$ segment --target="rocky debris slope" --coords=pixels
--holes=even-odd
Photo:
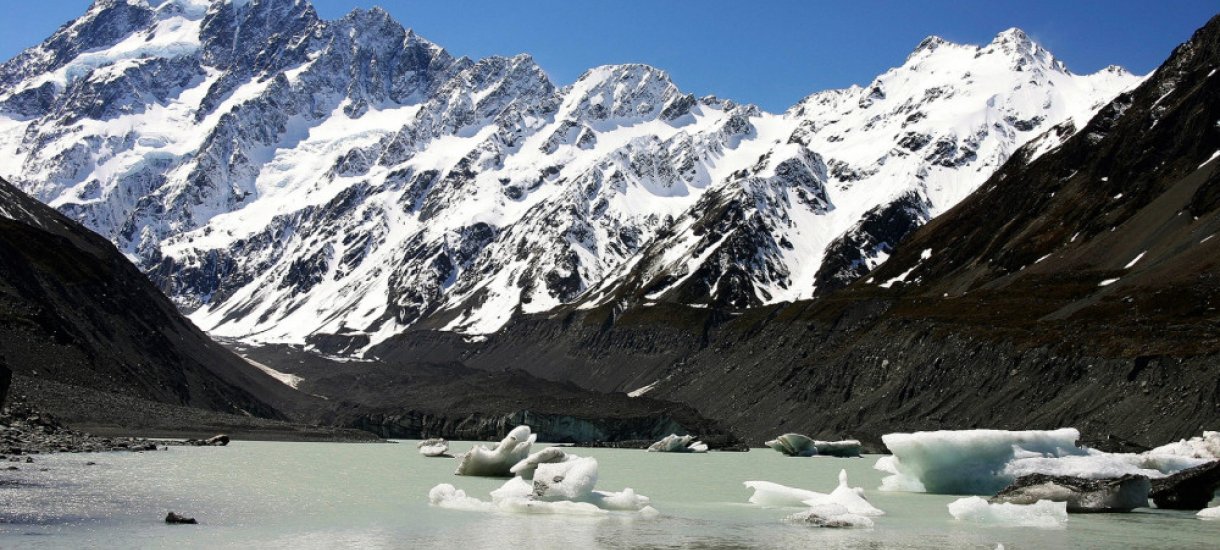
[[[215,343],[179,314],[175,307],[109,242],[0,180],[0,345],[7,368],[20,376],[35,376],[105,392],[125,394],[135,398],[225,412],[276,418],[283,415],[267,401],[284,395],[283,386]]]
[[[178,444],[134,438],[123,438],[99,437],[67,428],[49,414],[43,413],[20,401],[16,401],[0,413],[0,459],[7,457],[14,461],[22,461],[21,456],[60,452],[156,451],[159,445]]]
[[[847,285],[879,265],[909,233],[969,194],[1023,144],[1036,139],[1047,149],[1079,129],[1095,110],[1140,79],[1118,68],[1077,76],[1021,31],[1011,28],[980,47],[929,37],[898,66],[864,86],[815,93],[782,114],[683,92],[664,71],[640,64],[595,67],[567,86],[554,85],[530,56],[459,59],[394,22],[383,9],[357,10],[337,21],[322,20],[306,0],[106,0],[0,68],[0,153],[19,187],[110,239],[205,329],[216,334],[355,354],[409,327],[433,327],[472,335],[494,332],[516,315],[550,311],[560,306],[664,301],[694,306],[746,307],[802,299]]]

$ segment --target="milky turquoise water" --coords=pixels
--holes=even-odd
[[[618,490],[628,486],[651,498],[660,516],[650,520],[619,514],[602,518],[469,512],[429,507],[426,494],[437,483],[450,483],[483,500],[504,480],[455,477],[453,459],[429,459],[418,455],[414,444],[346,444],[237,442],[225,448],[175,448],[165,452],[45,456],[18,472],[0,472],[0,548],[182,547],[231,548],[897,548],[1026,548],[1220,548],[1220,522],[1199,521],[1190,513],[1147,510],[1130,514],[1072,515],[1065,530],[993,527],[961,523],[947,513],[946,504],[956,497],[875,491],[883,474],[871,469],[875,459],[787,458],[769,450],[698,455],[653,454],[635,450],[573,449],[576,454],[596,457],[601,463],[599,489]],[[750,506],[744,480],[766,480],[827,493],[835,487],[839,468],[847,468],[852,485],[864,487],[871,502],[887,512],[871,530],[825,530],[784,523],[781,518],[797,510]],[[168,526],[162,521],[168,510],[198,518],[200,526]],[[474,443],[453,443],[450,451],[463,452]]]

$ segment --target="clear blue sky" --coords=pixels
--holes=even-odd
[[[876,0],[828,1],[617,0],[594,2],[567,0],[475,1],[357,0],[313,0],[323,18],[336,19],[356,7],[383,6],[403,24],[455,54],[478,58],[494,54],[531,53],[559,86],[572,82],[588,67],[611,63],[642,62],[667,70],[679,86],[698,95],[714,94],[779,112],[813,91],[867,83],[872,77],[901,62],[923,37],[934,34],[956,42],[983,43],[1007,27],[1020,27],[1052,51],[1074,71],[1085,74],[1115,63],[1141,74],[1156,68],[1178,44],[1220,10],[1216,0],[1103,1],[1035,0],[1004,2],[981,0],[880,1]],[[6,59],[44,39],[60,25],[85,11],[90,0],[0,0],[5,16],[0,23],[0,59]]]

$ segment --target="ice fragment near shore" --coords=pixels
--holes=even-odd
[[[1022,505],[1005,503],[993,504],[982,498],[975,496],[956,500],[948,505],[949,513],[956,519],[976,523],[1015,527],[1029,527],[1049,529],[1064,528],[1068,520],[1067,502],[1039,501],[1033,504]]]
[[[817,441],[801,434],[789,433],[780,436],[775,439],[764,443],[770,448],[789,456],[809,457],[819,455],[841,457],[856,457],[860,455],[862,444],[857,440],[827,441]]]
[[[694,436],[689,435],[679,436],[675,434],[671,434],[649,446],[647,450],[649,452],[699,453],[707,453],[708,447],[705,443],[695,440]]]
[[[502,477],[511,475],[511,468],[515,465],[529,456],[531,446],[537,439],[536,433],[532,435],[528,426],[520,426],[515,428],[495,447],[477,446],[467,453],[460,455],[456,475],[495,477]]]
[[[443,439],[429,439],[420,442],[418,445],[419,453],[424,456],[429,457],[441,457],[446,456],[449,448],[447,442]]]
[[[1215,507],[1207,508],[1199,511],[1197,514],[1197,517],[1207,520],[1220,520],[1220,505]]]

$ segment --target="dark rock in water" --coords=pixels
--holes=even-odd
[[[210,446],[226,446],[230,443],[230,437],[224,434],[220,434],[207,439],[204,443]]]
[[[1147,477],[1139,475],[1125,475],[1119,478],[1095,480],[1066,476],[1057,476],[1042,474],[1031,474],[1019,478],[989,500],[993,503],[1031,504],[1041,500],[1047,500],[1067,503],[1067,511],[1071,513],[1112,512],[1128,512],[1135,508],[1148,506],[1148,497],[1151,485]]]
[[[1152,480],[1151,498],[1158,508],[1184,510],[1199,510],[1207,507],[1217,489],[1220,489],[1220,461],[1215,461],[1187,469],[1162,479]]]
[[[165,518],[165,523],[170,524],[198,524],[197,519],[185,517],[171,511],[169,512]]]

